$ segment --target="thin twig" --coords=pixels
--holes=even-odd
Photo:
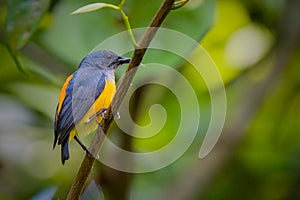
[[[110,109],[109,108],[109,113],[113,110],[117,110],[129,88],[130,84],[131,83],[147,49],[157,30],[157,29],[150,27],[160,27],[162,23],[165,19],[168,14],[171,10],[175,0],[165,0],[154,17],[149,27],[146,31],[139,43],[139,48],[136,48],[133,55],[130,63],[127,69],[127,72],[131,70],[131,73],[126,73],[125,78],[123,78],[118,87]],[[87,182],[88,177],[91,171],[95,161],[95,158],[90,157],[86,155],[73,182],[67,197],[67,200],[74,200],[79,199]],[[91,145],[90,149],[92,152],[97,152],[103,142],[103,138],[98,136],[102,136],[108,133],[108,130],[112,123],[113,119],[111,113],[107,120],[103,121],[102,128],[98,127],[98,134],[95,135],[96,138]]]

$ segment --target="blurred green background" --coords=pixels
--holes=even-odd
[[[116,171],[99,163],[96,164],[82,199],[176,199],[180,200],[193,199],[257,199],[267,200],[282,199],[300,199],[300,76],[300,2],[296,0],[191,0],[185,6],[170,13],[163,26],[183,33],[200,42],[218,66],[226,87],[228,106],[226,122],[221,137],[212,152],[205,159],[199,159],[198,154],[210,117],[210,97],[201,77],[195,77],[193,68],[179,59],[160,53],[148,51],[146,61],[169,64],[185,75],[192,85],[198,97],[201,114],[199,133],[190,148],[175,162],[166,168],[143,174],[133,174]],[[59,89],[67,76],[75,70],[80,60],[99,43],[112,35],[125,30],[121,17],[115,10],[105,9],[91,13],[73,16],[69,14],[76,9],[94,1],[50,0],[0,0],[0,162],[0,200],[25,199],[64,199],[81,163],[84,153],[80,147],[73,142],[71,146],[71,158],[66,165],[61,166],[59,148],[52,150],[53,134],[53,120]],[[132,100],[131,110],[133,118],[142,126],[150,122],[147,108],[153,104],[162,104],[168,112],[166,127],[156,136],[148,139],[138,139],[130,137],[120,131],[115,125],[112,129],[111,139],[124,149],[135,151],[147,151],[160,148],[169,142],[174,136],[176,126],[179,122],[178,102],[169,90],[156,85],[139,88]],[[162,1],[128,0],[124,7],[133,28],[146,27]],[[192,59],[198,59],[196,50],[190,52]],[[107,3],[119,4],[117,0],[107,0]],[[117,79],[122,75],[124,69],[117,72]],[[218,92],[218,86],[214,89]]]

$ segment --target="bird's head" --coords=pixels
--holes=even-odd
[[[91,67],[97,67],[101,69],[109,70],[113,70],[117,69],[120,65],[131,62],[130,61],[130,58],[123,57],[119,56],[115,53],[111,51],[103,50],[100,50],[89,53],[83,60],[82,60],[79,66],[79,67],[83,67],[87,66]]]

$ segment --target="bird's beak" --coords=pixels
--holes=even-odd
[[[132,58],[119,57],[118,60],[119,63],[122,64],[129,63],[131,59]]]

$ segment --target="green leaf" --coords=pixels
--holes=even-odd
[[[47,9],[49,4],[49,0],[42,0],[38,1],[34,0],[11,0],[7,2],[7,15],[5,21],[5,27],[6,41],[12,55],[16,55],[19,50],[27,43],[29,39],[36,29],[42,17]]]
[[[23,73],[28,74],[28,71],[24,67],[21,62],[19,57],[18,52],[28,41],[34,32],[37,28],[40,21],[47,9],[49,4],[49,0],[42,0],[38,1],[32,0],[11,0],[7,2],[7,13],[5,21],[5,27],[6,43],[9,51],[18,69]]]
[[[78,9],[71,13],[72,15],[75,14],[85,13],[94,11],[108,6],[108,4],[104,3],[92,3],[94,4],[90,4],[82,7]]]

